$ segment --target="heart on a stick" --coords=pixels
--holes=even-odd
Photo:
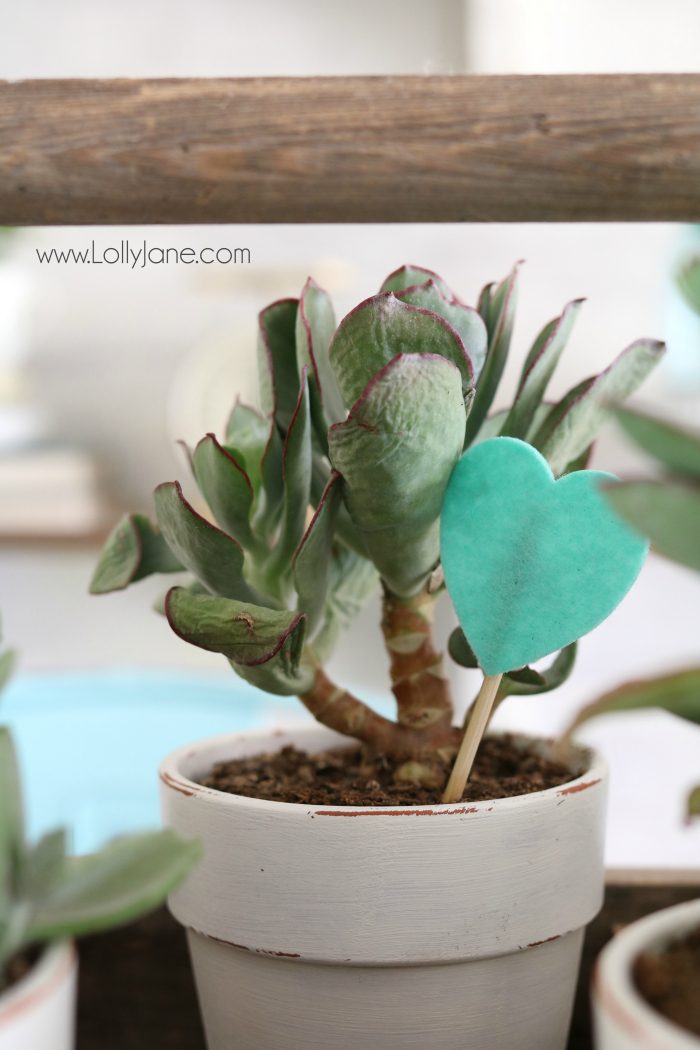
[[[441,556],[446,584],[462,628],[486,675],[495,675],[519,668],[566,646],[601,623],[622,600],[640,572],[649,547],[647,541],[632,530],[613,512],[600,491],[602,481],[615,480],[612,474],[582,469],[555,480],[547,461],[530,445],[515,438],[495,437],[473,447],[458,462],[449,481],[441,514]]]

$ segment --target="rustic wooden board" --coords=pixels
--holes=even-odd
[[[700,75],[550,76],[208,79],[196,80],[49,80],[0,83],[0,224],[38,224],[343,222],[700,220]]]
[[[87,939],[81,946],[78,1050],[205,1050],[195,993],[183,933],[166,911],[162,910],[128,929]],[[615,880],[608,884],[604,909],[588,929],[569,1050],[591,1050],[589,995],[590,976],[595,959],[615,927],[667,906],[698,896],[700,892],[700,876],[695,873],[680,883],[672,882],[673,874],[658,875],[653,879],[637,880],[637,884]]]

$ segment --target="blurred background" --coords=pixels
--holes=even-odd
[[[677,286],[679,270],[700,251],[700,227],[612,225],[243,226],[1,230],[0,249],[0,598],[6,638],[21,654],[20,671],[3,700],[5,718],[15,725],[29,781],[29,808],[33,829],[69,819],[78,848],[89,848],[109,833],[158,820],[154,765],[165,751],[192,738],[274,720],[306,717],[298,703],[260,698],[231,675],[223,659],[182,644],[149,606],[163,586],[148,580],[122,595],[89,599],[86,587],[105,532],[125,509],[149,510],[154,484],[187,475],[176,441],[220,429],[236,396],[255,400],[254,350],[257,312],[268,300],[298,293],[310,273],[333,294],[339,318],[405,261],[435,269],[471,304],[485,282],[503,277],[516,259],[525,259],[511,365],[497,400],[506,403],[533,336],[575,296],[589,299],[551,389],[555,395],[602,367],[638,336],[665,338],[671,353],[637,400],[654,411],[691,423],[700,419],[700,323]],[[4,10],[0,63],[1,77],[216,76],[362,74],[700,71],[700,5],[690,0],[624,0],[566,4],[520,0],[357,0],[351,5],[275,0],[251,5],[233,0],[120,0],[25,0]],[[633,592],[605,624],[582,642],[577,671],[557,694],[512,699],[498,712],[498,725],[556,734],[581,704],[619,683],[699,661],[700,582],[689,573],[652,556]],[[698,864],[700,829],[682,826],[684,799],[700,768],[700,732],[661,714],[645,713],[594,722],[582,735],[605,753],[614,768],[608,862],[618,867]],[[195,267],[173,264],[143,268],[40,261],[38,252],[117,248],[126,238],[134,245],[250,250],[250,262]],[[387,703],[386,664],[376,636],[377,606],[342,640],[331,670],[341,681],[380,703]],[[612,426],[600,439],[595,464],[623,474],[647,469]],[[451,668],[460,702],[465,707],[477,686],[473,674]],[[453,622],[445,602],[438,629],[444,638]]]

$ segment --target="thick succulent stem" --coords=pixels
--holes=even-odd
[[[433,647],[432,630],[435,598],[425,590],[412,598],[400,598],[385,590],[383,604],[382,631],[389,656],[392,687],[397,703],[399,724],[417,731],[425,731],[430,737],[452,724],[453,706],[448,682],[443,673],[443,656]]]
[[[415,770],[416,765],[440,766],[444,776],[444,768],[454,755],[459,743],[460,733],[458,728],[443,724],[433,726],[431,731],[418,730],[386,719],[347,691],[335,685],[321,668],[317,667],[312,688],[299,698],[318,721],[330,728],[361,741],[374,751]],[[403,779],[413,779],[405,775]]]

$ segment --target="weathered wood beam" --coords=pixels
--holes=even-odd
[[[316,78],[308,79],[81,80],[20,81],[0,84],[0,224],[23,224],[519,221],[700,221],[700,75],[607,75],[597,76]]]

